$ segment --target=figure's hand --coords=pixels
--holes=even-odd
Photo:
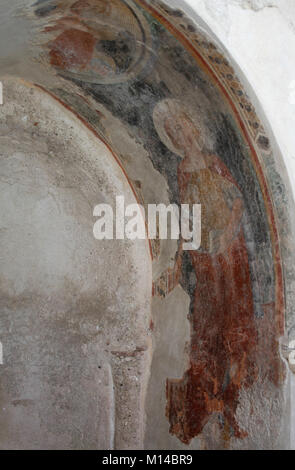
[[[172,291],[175,286],[174,271],[174,270],[169,268],[164,272],[163,272],[159,278],[155,281],[153,281],[153,296],[156,296],[164,298]]]
[[[159,296],[164,298],[179,284],[181,276],[182,268],[182,258],[183,252],[182,241],[181,241],[179,249],[176,256],[175,264],[173,268],[169,268],[164,272],[162,274],[157,280],[153,282],[153,296]]]
[[[168,285],[167,278],[167,272],[164,272],[159,278],[154,281],[153,280],[152,290],[152,294],[153,296],[165,298],[167,295],[167,283]]]

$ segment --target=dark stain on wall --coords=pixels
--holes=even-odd
[[[189,350],[190,366],[182,379],[167,379],[167,404],[166,413],[170,423],[170,432],[187,444],[202,432],[211,415],[217,415],[225,439],[246,437],[246,433],[238,424],[236,414],[241,390],[249,389],[258,380],[263,384],[265,379],[276,385],[282,380],[282,366],[278,351],[275,309],[275,279],[269,223],[260,185],[250,154],[250,149],[236,124],[234,117],[221,94],[185,47],[149,14],[138,7],[137,2],[109,1],[107,12],[102,9],[102,18],[110,27],[109,37],[96,9],[96,20],[91,19],[91,10],[105,3],[77,2],[67,15],[67,21],[59,21],[55,37],[49,44],[49,61],[61,76],[78,86],[83,94],[90,97],[107,108],[148,152],[154,168],[164,176],[168,184],[171,203],[202,203],[205,210],[203,243],[200,250],[183,253],[180,242],[174,268],[164,272],[154,286],[154,294],[166,297],[179,282],[191,298],[189,317],[191,328],[191,342]],[[115,13],[126,5],[144,18],[138,33],[123,21],[120,28]],[[142,62],[137,74],[133,74],[134,63],[133,58],[137,53],[137,36],[143,28],[145,38],[152,36],[151,42],[138,56],[136,66]],[[66,99],[76,109],[75,98],[68,95]],[[98,125],[96,119],[88,113],[87,119],[94,125]],[[55,93],[65,99],[65,93],[56,89]],[[155,122],[155,108],[161,117]],[[179,16],[181,12],[175,10],[174,15]]]

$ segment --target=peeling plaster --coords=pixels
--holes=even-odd
[[[229,447],[234,448],[277,447],[284,413],[284,370],[279,357],[278,338],[282,331],[283,310],[275,305],[275,292],[281,303],[283,287],[280,276],[274,276],[273,257],[265,210],[273,210],[267,198],[263,199],[257,177],[269,181],[270,200],[274,201],[284,259],[293,245],[288,238],[287,192],[281,178],[282,168],[271,151],[268,138],[233,68],[210,40],[195,41],[204,60],[226,77],[223,83],[237,108],[241,105],[245,113],[240,115],[252,133],[247,141],[232,115],[236,108],[230,108],[220,91],[209,79],[181,42],[179,32],[174,39],[156,19],[147,15],[143,21],[150,39],[150,27],[158,41],[147,43],[145,59],[138,69],[137,79],[125,72],[132,63],[125,58],[132,49],[127,46],[123,62],[119,60],[116,37],[101,37],[98,24],[98,35],[84,23],[77,35],[74,28],[87,18],[94,2],[80,0],[70,15],[85,7],[86,17],[76,16],[70,30],[62,18],[50,35],[41,36],[49,42],[40,55],[40,43],[36,41],[32,50],[36,57],[31,71],[28,62],[23,72],[47,88],[49,76],[52,81],[50,91],[81,115],[112,148],[138,199],[144,202],[180,201],[186,194],[185,178],[192,178],[192,171],[182,167],[179,149],[171,149],[165,138],[160,142],[152,112],[156,104],[168,96],[180,98],[194,127],[194,113],[189,113],[193,108],[206,117],[206,125],[214,129],[216,140],[214,150],[217,156],[209,155],[210,141],[207,148],[208,172],[217,172],[221,181],[237,185],[230,198],[244,201],[252,215],[252,226],[245,215],[239,239],[232,244],[233,253],[243,253],[243,259],[232,262],[229,255],[208,253],[197,263],[202,254],[196,254],[196,267],[192,269],[191,261],[181,255],[182,273],[174,272],[176,245],[160,244],[160,254],[153,267],[154,291],[161,299],[155,298],[153,304],[153,319],[147,327],[147,318],[139,322],[136,342],[127,320],[136,309],[135,299],[126,293],[120,279],[109,280],[102,287],[107,296],[102,303],[106,317],[115,323],[116,302],[120,307],[121,329],[115,333],[105,327],[104,334],[112,340],[106,343],[103,357],[108,367],[95,377],[98,392],[102,383],[114,388],[114,394],[106,392],[111,412],[108,441],[111,446],[115,432],[114,445],[122,448],[143,443],[143,408],[147,378],[150,372],[146,445],[155,447],[154,419],[158,420],[158,446],[201,448],[203,444],[210,448]],[[235,14],[250,26],[254,18],[277,18],[271,2],[206,0],[198,4],[230,44],[240,25],[234,21]],[[239,298],[227,303],[233,307],[227,310],[220,286],[229,293],[234,282],[243,286]],[[26,59],[17,56],[11,64],[4,53],[4,70],[18,74]],[[214,258],[221,283],[208,290],[214,276],[207,267]],[[82,346],[86,358],[99,351],[99,345]],[[9,117],[4,132],[14,123],[12,102],[5,109]],[[83,428],[79,423],[77,443],[88,445]],[[194,32],[194,26],[181,19],[178,30]],[[153,332],[154,358],[150,369],[151,357],[148,342],[149,332]],[[137,300],[146,313],[151,299],[138,296]],[[109,197],[103,182],[105,178],[98,176],[97,182],[105,199]],[[62,198],[51,189],[50,202],[58,204]],[[250,160],[260,144],[257,168]],[[202,366],[200,351],[208,367],[204,373],[197,372]],[[81,324],[84,334],[91,334],[91,324]],[[205,296],[216,288],[216,303]],[[240,279],[241,269],[232,274],[240,264],[245,267],[244,279]],[[12,401],[15,406],[32,403],[22,399]],[[246,316],[237,308],[248,303]],[[131,389],[134,408],[128,407]],[[120,8],[120,1],[113,0],[113,8]],[[276,217],[269,226],[275,233]],[[248,45],[248,32],[246,27],[244,46]],[[170,391],[165,404],[165,384]],[[39,141],[39,133],[33,130],[32,136]],[[134,256],[140,258],[141,251],[135,249]],[[195,390],[205,393],[197,399]],[[134,368],[130,371],[130,361],[136,361]],[[190,422],[190,409],[196,413]],[[44,145],[42,152],[46,155],[49,149]],[[39,57],[39,72],[34,69]],[[130,30],[123,40],[130,40]],[[186,113],[181,113],[184,127]],[[45,66],[49,74],[43,79]],[[126,434],[125,423],[131,423]],[[48,48],[52,67],[48,63]],[[4,136],[3,149],[8,144]],[[229,201],[226,214],[232,207]],[[223,348],[218,338],[227,345]],[[276,265],[281,254],[277,252]],[[204,271],[196,270],[202,264]],[[186,372],[191,365],[191,375]],[[197,277],[206,281],[196,282]],[[107,274],[114,273],[108,267]],[[34,182],[32,189],[38,189]]]

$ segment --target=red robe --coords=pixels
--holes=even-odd
[[[223,254],[212,254],[208,252],[190,251],[191,262],[194,268],[196,276],[193,310],[191,317],[190,367],[181,380],[167,380],[167,413],[170,423],[170,432],[178,436],[184,443],[188,443],[201,432],[213,413],[219,413],[219,421],[224,433],[225,438],[246,436],[244,432],[240,430],[235,417],[241,388],[250,386],[256,379],[256,371],[254,355],[257,342],[257,333],[255,324],[253,298],[248,255],[242,227]],[[192,184],[193,173],[183,172],[180,166],[178,175],[181,203],[199,203],[200,201],[187,201],[187,187]],[[214,156],[209,170],[223,178],[226,185],[230,183],[238,187],[224,164],[219,158]],[[205,222],[213,224],[217,213],[208,207]],[[217,198],[222,207],[224,202]],[[222,213],[219,220],[222,225]]]

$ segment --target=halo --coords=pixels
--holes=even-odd
[[[185,155],[180,150],[176,148],[167,133],[164,126],[166,116],[175,117],[184,114],[193,122],[200,133],[200,141],[202,148],[205,146],[208,148],[212,148],[212,138],[210,135],[209,130],[204,124],[203,120],[199,116],[197,112],[189,109],[177,99],[172,99],[168,98],[163,100],[156,104],[153,113],[153,120],[155,128],[161,140],[166,146],[170,150],[174,153],[179,155],[183,157]]]
[[[78,79],[87,83],[96,84],[112,84],[123,83],[139,76],[147,70],[154,61],[153,50],[153,41],[152,32],[148,21],[138,6],[135,6],[131,0],[104,0],[108,8],[104,11],[97,13],[93,9],[98,7],[96,0],[92,0],[84,6],[82,1],[81,12],[78,8],[77,13],[81,15],[83,11],[86,31],[91,33],[95,39],[99,42],[98,38],[102,35],[113,35],[114,39],[118,33],[129,33],[135,45],[132,55],[132,59],[126,70],[118,71],[112,70],[112,66],[108,67],[112,62],[112,58],[108,59],[106,54],[100,54],[95,49],[91,58],[94,62],[90,61],[82,70],[71,70],[70,67],[62,68],[56,66],[62,76],[66,78]],[[49,50],[53,45],[50,43],[57,41],[56,48],[59,53],[58,35],[54,40],[49,43]],[[101,61],[101,71],[99,71],[99,65]]]

